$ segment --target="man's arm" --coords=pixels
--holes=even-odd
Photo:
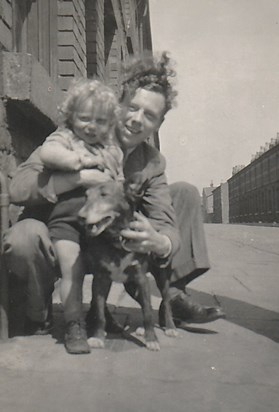
[[[9,190],[11,202],[17,205],[24,206],[30,206],[44,204],[50,202],[55,203],[57,199],[57,195],[67,192],[81,186],[88,187],[93,183],[97,181],[105,181],[111,179],[107,174],[95,169],[83,169],[77,172],[53,172],[49,169],[45,168],[40,158],[40,153],[41,147],[38,147],[25,162],[20,165],[17,169],[10,184]]]
[[[9,188],[10,199],[13,204],[24,206],[28,205],[45,204],[48,200],[40,193],[39,189],[40,183],[43,186],[47,184],[50,174],[44,167],[41,161],[39,153],[40,153],[40,147],[38,147],[30,156],[27,160],[19,165],[10,183]]]
[[[163,156],[158,153],[153,158],[154,162],[151,158],[149,164],[141,173],[143,181],[144,193],[139,208],[143,218],[136,216],[135,221],[130,224],[130,228],[122,232],[123,236],[130,241],[127,246],[138,252],[147,253],[149,252],[156,257],[163,259],[166,265],[178,249],[180,244],[179,230],[177,226],[175,213],[173,208],[165,173],[165,160]],[[150,151],[154,150],[150,147]]]

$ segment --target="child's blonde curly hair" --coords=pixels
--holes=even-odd
[[[93,101],[94,107],[96,104],[96,109],[104,112],[109,118],[112,126],[117,126],[120,121],[120,116],[121,110],[117,98],[112,89],[96,79],[79,78],[73,80],[67,92],[64,100],[58,108],[59,120],[60,125],[70,128],[72,127],[73,115],[83,103],[89,99]]]

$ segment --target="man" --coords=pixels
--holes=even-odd
[[[178,325],[183,321],[200,323],[212,321],[225,316],[220,308],[206,307],[192,302],[184,292],[187,283],[206,271],[209,267],[201,221],[199,196],[195,188],[185,183],[180,183],[167,187],[165,175],[165,160],[159,152],[145,142],[152,134],[159,130],[165,115],[172,106],[175,95],[169,79],[175,74],[170,68],[168,56],[164,52],[158,61],[151,56],[139,57],[126,66],[123,84],[122,104],[124,121],[119,137],[124,154],[124,177],[140,176],[142,191],[141,212],[122,234],[128,241],[130,249],[150,255],[152,270],[157,281],[161,270],[169,270],[171,274],[171,304],[174,317]],[[23,284],[26,291],[26,312],[25,333],[45,333],[48,328],[49,305],[58,269],[53,249],[45,223],[52,207],[58,195],[72,190],[80,186],[88,187],[101,172],[94,170],[86,169],[73,173],[51,173],[44,169],[39,159],[39,147],[25,163],[20,166],[10,186],[11,202],[25,206],[21,221],[15,224],[4,236],[4,250],[8,269],[19,285],[20,290]],[[84,327],[81,321],[76,330],[73,340],[84,339]],[[126,288],[133,296],[135,288],[130,284]],[[89,323],[95,319],[91,309],[88,318]],[[178,252],[180,242],[177,227],[180,227],[181,245]],[[177,217],[178,226],[174,223]]]
[[[171,273],[171,284],[170,290],[172,309],[177,326],[181,326],[184,322],[193,323],[204,323],[216,320],[225,316],[224,312],[219,308],[211,307],[205,307],[191,301],[185,293],[185,288],[188,283],[209,269],[209,265],[202,222],[199,193],[195,187],[184,182],[180,182],[169,186],[171,196],[181,237],[180,248],[177,253],[174,244],[169,243],[169,255],[167,249],[155,250],[156,255],[168,257],[164,265]],[[126,110],[126,115],[123,129],[119,137],[126,157],[124,172],[125,176],[130,176],[129,165],[133,164],[141,150],[143,142],[153,133],[159,130],[165,115],[171,108],[176,95],[171,83],[171,78],[175,76],[168,57],[164,52],[159,60],[147,55],[141,56],[137,59],[132,59],[126,64],[121,101]],[[134,242],[133,250],[145,253],[154,253],[155,246],[163,245],[163,239],[159,237],[162,232],[152,232],[149,223],[153,220],[149,213],[143,210],[144,215],[149,217],[139,222],[132,223],[130,231],[123,231],[122,235]],[[153,206],[163,201],[156,187],[152,200],[143,198],[143,202],[148,202]],[[152,265],[152,272],[156,280],[159,280],[161,267],[157,260],[157,265]],[[132,285],[126,284],[126,289],[133,297],[134,293]],[[162,327],[163,318],[160,307],[159,316],[159,321]],[[164,168],[161,177],[165,184]],[[146,193],[148,198],[150,190],[150,186]],[[152,161],[148,163],[152,165]]]

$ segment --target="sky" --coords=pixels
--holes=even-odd
[[[169,182],[184,180],[196,185],[200,192],[213,181],[214,187],[231,177],[233,165],[249,165],[252,155],[279,133],[279,0],[149,0],[153,48],[153,52],[167,50],[176,62],[178,99],[176,108],[167,113],[165,121],[160,130],[161,150],[167,160],[167,176]]]

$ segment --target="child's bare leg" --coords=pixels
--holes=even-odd
[[[84,271],[83,262],[81,256],[79,244],[68,240],[60,240],[55,242],[55,246],[58,259],[60,266],[62,276],[60,290],[60,295],[64,311],[65,321],[67,322],[80,319],[82,314],[82,286],[84,278]]]
[[[60,290],[61,299],[64,310],[64,315],[66,323],[65,345],[68,353],[89,353],[90,349],[87,343],[87,338],[85,326],[82,317],[82,288],[85,272],[79,244],[68,240],[59,240],[55,242],[55,247],[59,263],[62,276]]]

